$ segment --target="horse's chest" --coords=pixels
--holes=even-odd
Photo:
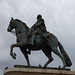
[[[26,35],[25,35],[21,33],[17,35],[17,42],[19,42],[23,40],[23,39],[27,39]]]

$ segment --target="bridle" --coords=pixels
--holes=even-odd
[[[15,30],[11,30],[11,33],[16,36],[16,34]]]
[[[11,33],[16,36],[15,30],[12,30]]]

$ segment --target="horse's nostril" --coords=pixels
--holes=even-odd
[[[9,31],[11,30],[7,29],[8,32],[11,32]]]

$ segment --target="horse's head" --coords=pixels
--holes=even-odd
[[[27,33],[29,31],[29,27],[23,22],[20,20],[11,18],[7,31],[9,32],[13,32],[13,29],[15,29],[15,31],[16,35],[20,33],[25,32]]]
[[[7,29],[8,32],[11,32],[16,26],[15,25],[15,21],[12,17],[9,24],[9,25]]]

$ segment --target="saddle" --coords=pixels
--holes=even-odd
[[[34,34],[33,36],[33,34],[28,36],[28,39],[27,44],[32,44],[33,45],[32,41],[33,42],[34,42],[37,35],[41,36],[43,38],[48,40],[49,38],[50,40],[50,34],[47,30],[47,32],[43,34],[38,33],[40,32],[35,31]],[[33,38],[33,39],[32,40],[32,38]]]

